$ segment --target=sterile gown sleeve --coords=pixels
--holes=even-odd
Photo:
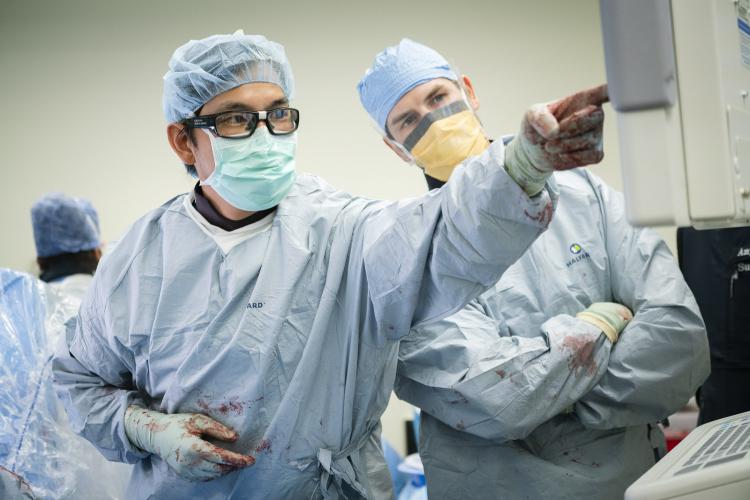
[[[107,335],[104,310],[108,307],[108,298],[101,290],[101,281],[94,279],[87,297],[82,304],[77,317],[71,318],[66,324],[66,334],[67,346],[60,346],[53,360],[53,373],[58,396],[64,403],[73,430],[93,443],[108,460],[133,463],[149,455],[131,444],[125,433],[124,424],[125,409],[131,404],[147,405],[133,387],[134,362],[131,352],[119,346],[114,337]],[[96,367],[95,374],[86,367]]]
[[[300,212],[286,217],[300,225],[310,211],[320,215],[312,225],[295,229],[300,235],[313,230],[316,237],[325,238],[321,251],[314,256],[320,267],[315,271],[325,275],[325,289],[313,297],[301,293],[313,306],[315,320],[306,332],[305,350],[322,349],[322,335],[341,334],[361,345],[371,343],[389,348],[382,351],[395,354],[393,342],[407,335],[412,325],[433,321],[452,314],[496,282],[502,274],[549,225],[558,196],[553,180],[542,193],[530,198],[508,175],[503,167],[504,147],[498,141],[480,156],[471,159],[455,170],[451,182],[442,190],[415,199],[392,202],[367,200],[331,190],[321,201],[313,196],[287,201]],[[157,409],[159,401],[143,401],[148,370],[146,362],[136,366],[133,351],[122,344],[148,343],[149,332],[116,331],[116,318],[139,317],[138,304],[157,304],[164,309],[176,306],[161,302],[162,277],[146,268],[139,271],[129,270],[131,256],[139,252],[138,239],[152,237],[132,233],[118,243],[119,251],[104,258],[76,320],[70,323],[67,333],[69,352],[59,353],[54,368],[56,386],[69,411],[74,428],[92,442],[110,459],[134,463],[145,455],[131,445],[124,431],[123,419],[126,407],[134,402]],[[392,385],[392,373],[368,373],[373,390]],[[290,301],[301,281],[277,284],[287,294],[279,303]],[[166,384],[175,371],[161,373],[153,383]],[[280,265],[277,255],[270,255],[268,265]],[[340,363],[345,366],[350,362],[343,353]],[[151,279],[160,286],[143,286]],[[106,287],[116,283],[117,293]],[[112,293],[119,294],[116,301],[107,295]],[[238,300],[234,307],[247,308]],[[278,223],[270,231],[281,231]],[[283,200],[278,211],[285,211]],[[287,279],[282,272],[277,280]]]
[[[619,340],[612,350],[607,370],[598,384],[576,404],[575,411],[584,425],[591,428],[615,428],[656,422],[679,410],[708,376],[710,369],[708,344],[705,326],[696,302],[665,242],[651,229],[636,229],[627,223],[623,196],[590,175],[598,194],[603,216],[613,301],[625,305],[634,312],[634,318],[621,334]]]
[[[567,409],[593,386],[606,370],[611,344],[601,332],[591,325],[568,315],[559,315],[545,322],[539,337],[500,336],[497,322],[489,316],[480,303],[472,302],[469,306],[446,319],[416,328],[401,342],[395,391],[400,398],[419,407],[453,428],[500,442],[524,438],[542,423]]]
[[[501,141],[496,141],[481,155],[470,158],[454,170],[450,181],[442,189],[433,191],[419,198],[390,204],[368,218],[364,241],[364,265],[367,276],[369,296],[379,331],[384,331],[387,338],[400,338],[406,335],[412,326],[439,320],[454,313],[496,283],[505,270],[513,264],[548,226],[554,213],[558,195],[555,180],[549,180],[545,190],[530,198],[504,170],[504,147]]]

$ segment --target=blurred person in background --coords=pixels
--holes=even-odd
[[[75,299],[79,303],[89,286],[102,254],[101,249],[100,226],[97,212],[89,200],[60,193],[48,193],[32,205],[31,214],[38,264],[41,272],[40,279],[48,283],[65,295]]]

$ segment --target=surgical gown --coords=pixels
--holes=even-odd
[[[63,409],[54,392],[51,374],[52,344],[63,337],[63,322],[75,314],[81,298],[71,293],[71,286],[51,288],[33,277],[7,269],[0,269],[0,395],[0,477],[0,498],[12,498],[9,489],[17,485],[27,485],[26,493],[38,499],[104,500],[122,498],[131,467],[108,462],[86,441],[72,432]],[[85,284],[87,280],[80,276],[69,283]]]
[[[236,245],[227,253],[190,217],[183,194],[137,221],[101,264],[76,321],[67,329],[69,352],[55,359],[56,382],[76,428],[109,458],[137,464],[128,489],[128,498],[182,499],[187,498],[381,498],[393,495],[379,443],[378,424],[394,382],[399,340],[415,325],[453,314],[493,284],[548,225],[557,199],[552,182],[542,194],[530,199],[503,171],[501,143],[459,168],[449,189],[402,202],[383,202],[354,197],[334,189],[315,177],[300,174],[290,194],[280,203],[262,249],[251,240]],[[206,483],[191,482],[176,475],[162,459],[133,447],[124,433],[123,416],[127,405],[135,403],[167,413],[203,412],[238,431],[240,439],[220,446],[256,457],[255,465]]]
[[[401,344],[396,391],[399,397],[422,408],[420,444],[430,499],[621,499],[627,486],[655,463],[654,449],[663,446],[663,436],[654,424],[682,407],[709,373],[708,348],[704,324],[695,301],[664,241],[651,230],[637,229],[627,224],[622,196],[584,169],[555,174],[561,196],[554,221],[523,257],[506,272],[497,284],[461,312],[436,323],[417,327]],[[591,326],[573,317],[594,302],[615,301],[630,307],[635,316],[613,347],[602,336],[592,343]]]

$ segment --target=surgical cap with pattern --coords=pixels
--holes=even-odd
[[[42,197],[32,206],[31,213],[34,237],[38,257],[48,257],[65,253],[75,253],[87,250],[94,250],[100,246],[100,229],[98,215],[91,202],[83,198],[73,197],[58,193],[50,193]]]
[[[201,40],[192,40],[177,49],[169,61],[169,69],[164,77],[163,102],[163,112],[168,122],[177,122],[193,116],[198,109],[217,95],[247,83],[264,82],[276,84],[280,87],[287,98],[291,99],[294,89],[293,74],[282,45],[268,40],[262,35],[246,35],[240,30],[230,35],[214,35]]]
[[[405,38],[397,45],[387,48],[376,55],[373,65],[368,69],[358,85],[358,89],[361,102],[368,113],[375,121],[383,132],[386,130],[386,119],[391,110],[402,96],[418,85],[436,78],[445,78],[456,81],[458,77],[445,59],[437,52],[429,47]]]

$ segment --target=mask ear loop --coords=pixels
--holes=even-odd
[[[207,129],[202,128],[200,129],[196,129],[204,133],[205,133],[209,140],[210,146],[211,144],[212,155],[214,162],[214,169],[212,173],[204,180],[199,180],[200,186],[211,186],[213,180],[214,182],[219,175],[217,166],[218,164],[218,159],[217,159],[215,138],[213,134]]]

